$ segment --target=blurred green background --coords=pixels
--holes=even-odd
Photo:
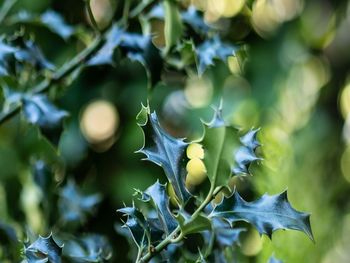
[[[209,105],[216,105],[223,98],[225,120],[246,129],[261,126],[260,139],[263,145],[260,151],[265,160],[253,167],[253,176],[238,182],[237,186],[251,200],[266,192],[276,194],[288,188],[289,200],[298,210],[312,212],[311,222],[316,242],[315,244],[299,231],[277,231],[271,241],[252,230],[242,240],[243,262],[265,262],[272,253],[286,262],[295,263],[302,262],[341,263],[350,262],[350,78],[350,7],[347,1],[315,0],[194,0],[182,2],[183,6],[193,4],[204,13],[205,19],[223,30],[226,41],[248,44],[237,57],[230,57],[227,64],[218,62],[200,77],[194,72],[180,73],[170,70],[163,73],[162,82],[155,87],[150,98],[151,107],[157,111],[165,128],[173,135],[195,139],[202,133],[199,118],[208,120],[212,112]],[[116,209],[131,202],[135,188],[145,189],[158,178],[165,183],[161,169],[141,160],[142,155],[134,153],[142,144],[142,134],[135,122],[135,116],[147,99],[147,77],[141,65],[126,61],[115,67],[105,66],[85,69],[67,88],[57,89],[57,104],[71,114],[65,124],[65,129],[58,145],[59,156],[46,140],[39,136],[36,128],[20,121],[22,117],[18,116],[0,127],[0,219],[15,226],[20,234],[26,224],[37,233],[46,234],[46,226],[41,219],[43,211],[39,205],[41,197],[30,179],[31,165],[35,159],[43,159],[54,166],[57,182],[67,175],[74,177],[84,191],[103,193],[103,201],[96,212],[79,231],[93,230],[107,235],[114,249],[114,262],[124,262],[129,249],[124,238],[115,231],[114,226],[119,219]],[[64,41],[48,31],[35,25],[28,25],[26,29],[33,35],[49,60],[60,65],[74,55],[88,36],[83,32],[89,25],[83,1],[19,0],[9,14],[15,15],[22,10],[39,13],[52,9],[62,14],[66,21],[81,28],[81,34],[69,41]],[[93,0],[92,9],[99,26],[103,27],[120,18],[124,1],[112,0]],[[155,44],[160,47],[164,46],[163,23],[155,20],[151,26]],[[201,176],[200,167],[193,166],[189,176],[197,184]],[[0,27],[3,33],[20,29],[4,26]]]

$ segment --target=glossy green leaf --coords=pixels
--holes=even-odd
[[[163,2],[164,6],[165,18],[165,22],[164,31],[166,47],[165,48],[167,54],[173,46],[179,41],[182,35],[183,27],[180,14],[178,7],[178,5],[175,0],[164,0]]]
[[[176,216],[176,218],[179,223],[181,230],[184,235],[201,232],[201,231],[210,230],[212,227],[211,221],[208,219],[206,215],[199,215],[194,218],[193,218],[185,212],[181,211],[179,211],[179,212]]]
[[[207,175],[210,181],[211,185],[215,187],[220,186],[225,186],[227,182],[231,175],[231,168],[234,164],[234,159],[232,155],[233,151],[235,150],[239,143],[239,139],[237,134],[237,130],[231,127],[226,125],[221,115],[221,109],[216,110],[213,118],[210,123],[204,125],[204,135],[201,144],[203,145],[204,153],[204,161],[207,172]]]
[[[226,198],[218,205],[214,209],[210,215],[210,217],[216,217],[223,218],[232,223],[238,221],[244,221],[248,222],[256,227],[260,234],[265,234],[271,237],[273,232],[279,229],[291,229],[304,232],[309,238],[313,240],[313,237],[310,224],[310,215],[296,210],[291,206],[287,198],[287,191],[283,192],[283,193],[271,196],[266,194],[256,201],[248,202],[242,199],[238,192],[234,192],[231,196]]]
[[[137,117],[138,125],[142,128],[144,135],[144,146],[138,151],[146,155],[145,159],[154,163],[162,167],[177,196],[181,203],[186,203],[191,196],[185,186],[185,179],[186,173],[185,166],[186,162],[185,151],[188,145],[183,139],[178,139],[171,136],[160,126],[157,115],[154,111],[151,115],[149,107],[143,107]]]

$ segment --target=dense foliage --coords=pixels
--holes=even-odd
[[[83,1],[5,0],[0,3],[0,85],[2,89],[0,123],[0,262],[150,262],[283,262],[348,262],[336,252],[347,247],[344,238],[335,239],[343,230],[346,237],[346,184],[341,180],[320,176],[338,172],[340,118],[331,118],[325,113],[335,109],[329,101],[339,96],[344,118],[350,111],[348,86],[338,95],[337,91],[321,93],[322,87],[344,81],[346,73],[346,58],[338,59],[337,50],[346,38],[340,29],[348,24],[345,1],[332,5],[326,1],[322,11],[314,11],[318,3],[284,0],[278,3],[263,0],[245,1],[207,0],[203,1],[149,0],[138,1],[88,0]],[[347,179],[349,151],[345,149],[341,161],[342,174]],[[302,210],[312,211],[316,246],[310,223],[310,214],[294,209],[294,205]],[[327,239],[330,224],[337,225],[332,238]],[[321,21],[327,25],[318,30],[312,30]],[[348,124],[345,124],[344,137],[348,140]],[[321,108],[319,115],[312,116],[317,106]],[[279,234],[279,229],[298,230]],[[343,224],[334,224],[337,214]],[[293,205],[288,201],[286,185]],[[150,162],[139,162],[141,157]]]

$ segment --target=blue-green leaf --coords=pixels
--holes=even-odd
[[[150,230],[147,222],[144,216],[139,210],[134,207],[126,207],[124,208],[118,209],[117,211],[127,216],[127,220],[124,225],[124,227],[128,228],[133,238],[135,243],[140,247],[142,247],[148,243],[150,239]]]
[[[309,238],[313,240],[313,237],[310,224],[310,215],[296,210],[291,206],[287,198],[287,191],[283,192],[283,193],[271,196],[266,194],[256,201],[248,202],[242,199],[238,192],[234,192],[231,196],[226,198],[218,205],[214,209],[210,215],[210,217],[217,217],[225,219],[231,223],[238,221],[245,221],[250,223],[256,227],[260,234],[265,234],[271,237],[273,232],[279,229],[291,229],[304,232]]]
[[[93,263],[94,262],[105,262],[111,258],[112,254],[112,249],[109,243],[105,237],[100,235],[94,234],[88,234],[79,238],[71,238],[66,241],[63,248],[63,255],[69,258],[74,262],[80,263],[89,262]]]
[[[177,226],[177,223],[175,219],[171,213],[169,209],[169,199],[166,192],[166,188],[165,185],[160,184],[158,180],[156,183],[151,186],[143,193],[143,197],[142,200],[145,201],[149,201],[151,198],[152,200],[158,215],[158,218],[163,230],[166,235],[170,234]]]
[[[143,106],[137,117],[138,124],[142,129],[144,133],[144,146],[138,151],[146,155],[145,161],[146,159],[162,167],[177,196],[181,203],[187,202],[191,195],[187,190],[185,186],[185,178],[186,174],[185,165],[185,151],[188,145],[183,139],[178,139],[171,136],[160,126],[156,113],[154,112],[150,115],[150,109]]]
[[[198,66],[197,64],[199,76],[200,75],[202,75],[206,69],[210,66],[214,64],[214,59],[219,59],[225,62],[226,62],[228,56],[234,55],[235,50],[238,49],[230,44],[227,44],[222,42],[218,35],[217,35],[212,38],[207,40],[197,47],[196,51],[198,59]]]
[[[23,112],[25,117],[29,123],[36,124],[40,127],[44,129],[53,129],[58,128],[61,124],[64,118],[68,116],[67,112],[59,109],[50,102],[46,95],[39,94],[35,95],[27,95],[23,97]]]
[[[180,210],[176,216],[177,221],[178,220],[181,230],[181,231],[184,235],[201,232],[201,231],[210,230],[212,227],[211,221],[208,219],[206,215],[199,215],[193,218],[185,212]]]
[[[41,22],[45,25],[53,32],[57,34],[63,38],[63,39],[67,39],[71,37],[74,33],[74,29],[65,22],[61,15],[56,12],[51,10],[47,10],[46,12],[41,15]]]
[[[199,13],[197,9],[193,6],[189,6],[187,10],[181,13],[181,16],[184,22],[188,24],[197,32],[202,34],[206,34],[210,31],[211,27],[205,22],[203,18]]]
[[[218,245],[222,247],[227,246],[232,246],[238,243],[239,243],[239,239],[240,235],[243,232],[247,230],[243,228],[233,228],[229,223],[218,218],[213,218],[212,221],[213,228],[213,232],[215,236],[215,240]]]
[[[39,236],[39,237],[34,243],[30,244],[26,244],[25,247],[24,251],[26,259],[28,263],[42,263],[46,262],[55,263],[60,263],[61,261],[62,247],[58,245],[55,241],[52,236],[52,234],[51,234],[47,237],[43,237]]]
[[[118,46],[121,50],[130,60],[139,62],[145,67],[147,75],[150,80],[151,85],[154,85],[160,79],[162,64],[163,62],[160,55],[160,51],[153,45],[151,36],[147,35],[143,35],[136,33],[130,33],[125,31],[121,29],[117,26],[113,25],[110,31],[107,35],[105,44],[101,48],[97,54],[90,59],[87,64],[92,66],[93,65],[103,65],[105,64],[114,65],[113,56],[115,50]]]
[[[52,32],[58,35],[65,40],[69,39],[74,33],[75,29],[71,26],[66,23],[63,18],[60,14],[52,10],[48,10],[39,17],[33,14],[26,11],[21,11],[16,14],[9,19],[9,22],[14,23],[28,23],[46,27]]]
[[[252,129],[239,139],[243,145],[240,147],[238,149],[234,154],[235,164],[236,165],[232,167],[232,173],[236,175],[241,174],[250,174],[249,169],[249,165],[250,167],[251,163],[262,159],[258,157],[255,153],[256,148],[261,145],[260,144],[257,139],[257,133],[260,129]]]
[[[106,41],[105,43],[100,49],[87,63],[87,64],[92,66],[95,65],[102,65],[107,64],[114,65],[113,56],[114,51],[121,41],[121,37],[124,32],[124,31],[115,25],[113,25],[106,37]]]
[[[283,263],[283,261],[277,259],[273,256],[271,256],[268,261],[268,263]]]
[[[81,194],[75,183],[73,181],[69,181],[63,188],[60,192],[60,196],[58,204],[59,210],[63,221],[68,223],[71,222],[81,222],[85,220],[88,214],[92,214],[96,207],[96,206],[102,199],[100,194],[86,195]]]

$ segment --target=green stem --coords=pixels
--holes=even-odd
[[[171,243],[177,243],[181,241],[184,237],[183,233],[177,234],[181,230],[179,226],[171,233],[160,243],[151,251],[150,251],[140,259],[135,262],[140,263],[145,263],[150,261],[153,257],[164,249]],[[203,210],[215,197],[224,187],[225,186],[221,186],[216,188],[215,187],[211,187],[208,194],[206,198],[193,214],[192,213],[191,219],[195,219]]]
[[[2,7],[0,11],[0,24],[3,23],[4,20],[8,14],[11,9],[17,1],[18,0],[5,0]]]
[[[36,94],[48,91],[52,86],[53,84],[58,82],[67,76],[77,68],[93,54],[97,51],[100,46],[104,41],[104,37],[98,36],[94,41],[77,55],[71,60],[60,68],[49,79],[45,79],[33,88],[30,93],[32,94]],[[5,112],[0,112],[0,125],[17,114],[20,110],[21,104],[19,103],[12,106],[12,108]]]

